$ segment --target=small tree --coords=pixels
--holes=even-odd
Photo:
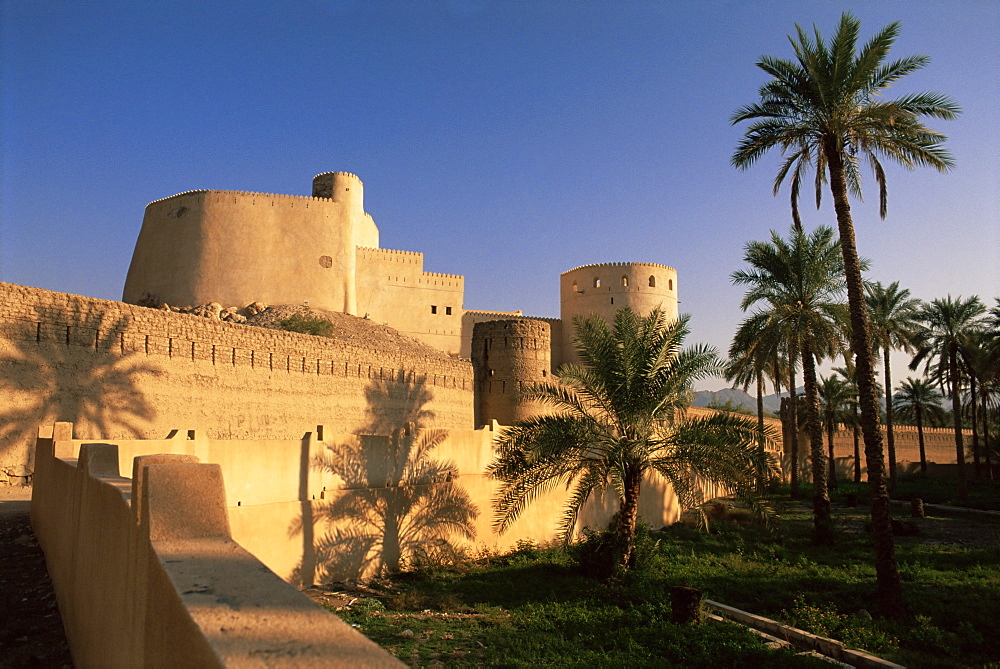
[[[728,488],[763,517],[767,513],[755,494],[759,483],[774,474],[774,464],[758,444],[773,435],[761,433],[753,419],[722,413],[703,418],[687,418],[684,411],[690,405],[694,380],[722,371],[715,349],[703,346],[680,349],[688,332],[687,317],[671,323],[659,309],[643,317],[626,307],[617,312],[612,327],[598,316],[574,320],[576,334],[574,342],[582,364],[565,365],[559,369],[560,384],[542,384],[525,393],[525,399],[547,404],[553,411],[506,428],[497,439],[495,460],[487,467],[491,476],[500,482],[500,491],[494,502],[496,529],[505,532],[536,497],[561,483],[571,492],[559,528],[566,542],[573,536],[581,509],[594,494],[613,491],[620,503],[614,527],[617,545],[612,553],[616,572],[623,572],[631,566],[641,481],[649,474],[659,474],[671,484],[684,508],[693,508],[705,500],[708,482]]]
[[[927,474],[927,466],[923,428],[925,419],[941,422],[945,420],[946,412],[941,405],[942,397],[928,382],[910,377],[905,381],[901,383],[899,389],[893,397],[894,408],[900,417],[906,419],[913,419],[917,428],[921,474]]]

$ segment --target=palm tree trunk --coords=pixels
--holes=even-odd
[[[791,498],[799,498],[799,451],[797,401],[795,383],[795,367],[794,362],[790,362],[789,369],[789,431],[791,439]],[[789,350],[789,361],[795,361],[795,346],[790,343]]]
[[[861,468],[860,443],[860,438],[858,422],[857,406],[853,407],[854,421],[852,425],[853,446],[854,458],[854,483],[861,483]]]
[[[982,477],[979,446],[977,402],[977,387],[976,378],[970,371],[970,419],[972,427],[972,447],[974,467],[974,474],[977,479]]]
[[[982,402],[983,430],[986,477],[989,481],[994,479],[993,471],[989,435],[989,412],[988,393],[982,392]]]
[[[764,403],[763,398],[764,384],[763,371],[759,370],[757,372],[757,405],[758,427],[763,434],[764,429]]]
[[[618,546],[618,563],[615,569],[620,572],[627,571],[633,564],[633,549],[634,537],[638,514],[641,474],[627,471],[624,483],[624,497],[620,505],[617,521],[616,531]]]
[[[806,423],[809,436],[812,475],[814,524],[813,543],[817,545],[833,545],[833,534],[823,437],[819,414],[820,407],[817,386],[815,363],[808,329],[803,336],[802,354],[803,372],[806,399],[805,404]]]
[[[920,462],[921,474],[926,475],[927,473],[927,465],[922,420],[922,410],[919,404],[914,406],[915,412],[915,417],[918,434],[918,438]]]
[[[827,430],[828,444],[829,482],[828,487],[831,489],[837,489],[836,466],[836,462],[834,452],[834,434],[836,426],[832,418],[827,422]]]
[[[830,181],[844,261],[852,335],[852,347],[856,356],[856,374],[870,493],[875,561],[879,604],[884,615],[901,618],[905,613],[901,582],[896,561],[888,492],[884,478],[885,466],[879,422],[879,410],[875,389],[871,341],[861,271],[844,174],[843,157],[834,137],[828,137],[824,142],[824,151],[829,168]]]
[[[956,460],[958,467],[958,494],[960,500],[966,501],[968,494],[967,474],[965,468],[965,460],[963,439],[959,381],[959,372],[957,360],[957,343],[953,342],[949,347],[949,380],[951,393],[956,450]]]
[[[889,487],[890,491],[894,491],[896,486],[897,476],[897,466],[893,426],[892,388],[891,381],[890,356],[890,350],[888,345],[883,347],[884,351],[884,369],[886,404],[886,439],[888,454],[889,478]]]

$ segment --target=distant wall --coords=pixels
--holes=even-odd
[[[146,292],[156,296],[157,301],[182,306],[215,302],[238,307],[257,301],[272,304],[302,304],[347,313],[355,314],[355,246],[364,239],[370,220],[361,209],[360,199],[338,200],[251,192],[206,190],[180,194],[148,204],[125,283],[123,301],[136,304]]]
[[[915,426],[895,425],[893,429],[898,475],[903,475],[918,472],[920,462],[918,432]],[[924,428],[925,454],[927,462],[939,465],[957,465],[954,430],[943,428]],[[834,433],[834,453],[837,477],[843,480],[854,480],[854,431],[839,424]],[[800,480],[805,481],[811,480],[808,436],[803,428],[799,435]],[[971,430],[963,430],[963,442],[966,453],[966,465],[972,467],[972,439]],[[859,446],[862,480],[867,480],[867,463],[865,457],[863,436],[859,433]],[[783,473],[786,480],[790,477],[790,449],[786,449]],[[885,453],[887,475],[889,466],[886,431],[884,425],[882,431],[883,449]],[[780,435],[781,427],[779,419],[767,418],[766,423]],[[824,454],[828,453],[827,433],[824,428],[823,436]],[[946,470],[933,467],[928,471],[932,475]]]
[[[211,438],[299,438],[321,420],[340,433],[384,432],[409,420],[446,428],[473,428],[473,375],[471,365],[441,353],[380,351],[365,347],[363,342],[347,342],[229,323],[0,282],[0,480],[31,475],[35,427],[59,420],[74,421],[80,438],[162,438],[172,428],[198,429]]]

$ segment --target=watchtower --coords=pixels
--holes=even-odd
[[[574,317],[588,317],[596,314],[610,323],[619,309],[627,306],[637,313],[646,315],[658,306],[672,320],[678,319],[677,274],[675,269],[662,264],[635,262],[616,262],[581,266],[562,273],[560,280],[561,319],[563,324],[562,360],[555,361],[559,364],[578,361],[572,342],[575,330],[573,326]]]
[[[475,411],[475,424],[481,425],[494,420],[503,425],[511,425],[539,413],[542,409],[537,404],[523,401],[521,392],[535,384],[551,380],[551,340],[549,323],[529,318],[480,322],[474,325],[472,341],[472,359],[476,388]]]

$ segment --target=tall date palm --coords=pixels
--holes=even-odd
[[[879,601],[884,614],[897,617],[905,611],[892,534],[888,492],[884,478],[884,461],[866,304],[848,193],[861,196],[860,161],[866,158],[873,170],[880,197],[880,215],[885,218],[887,203],[886,175],[880,159],[887,158],[909,168],[926,165],[945,172],[954,165],[951,156],[941,147],[946,137],[923,124],[921,117],[953,119],[960,110],[948,97],[935,93],[912,93],[892,100],[883,96],[884,90],[902,77],[927,65],[928,57],[920,55],[885,62],[899,32],[899,23],[888,24],[858,50],[860,22],[849,13],[843,14],[829,45],[816,27],[813,36],[797,25],[797,36],[790,39],[796,57],[793,61],[764,55],[756,64],[772,78],[759,89],[760,100],[736,111],[731,118],[733,124],[752,121],[732,158],[733,166],[746,170],[771,149],[779,149],[785,157],[774,182],[775,193],[788,177],[790,183],[793,220],[801,228],[797,206],[801,183],[812,168],[818,206],[825,183],[829,185],[837,218],[846,275],[854,351],[856,355],[860,406],[871,497],[871,510]]]

